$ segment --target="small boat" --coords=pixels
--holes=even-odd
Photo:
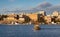
[[[40,29],[39,25],[34,25],[34,30],[40,30]]]

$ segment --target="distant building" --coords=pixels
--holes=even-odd
[[[38,14],[42,14],[42,15],[46,16],[46,12],[44,11],[38,11]]]
[[[17,20],[13,17],[7,17],[6,20],[12,21]]]
[[[45,16],[45,18],[44,18],[46,23],[48,24],[51,23],[51,16]]]
[[[25,23],[29,22],[30,20],[30,18],[28,16],[24,15],[23,16],[24,20],[25,18]]]
[[[27,15],[31,20],[36,21],[37,21],[38,17],[37,18],[37,14],[29,14]]]
[[[44,15],[40,14],[36,14],[39,16],[37,16],[38,18],[38,22],[39,22],[43,23],[44,21]],[[42,20],[43,20],[43,21],[42,21]]]
[[[60,18],[60,15],[57,17]]]
[[[19,17],[23,17],[23,14],[19,14]]]
[[[56,19],[60,22],[60,14]]]
[[[18,22],[19,20],[19,23],[21,23],[25,22],[25,18],[19,18]]]
[[[52,16],[58,16],[59,15],[58,11],[54,11],[52,14]]]
[[[17,15],[13,13],[10,14],[8,14],[8,17],[15,17]]]

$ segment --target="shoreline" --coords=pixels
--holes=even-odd
[[[33,24],[0,24],[1,25],[35,25]],[[39,26],[44,25],[50,25],[48,26],[55,25],[60,25],[60,24],[39,24]]]

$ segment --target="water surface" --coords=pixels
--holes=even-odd
[[[35,26],[31,25],[0,25],[0,37],[60,37],[60,25],[43,25],[39,26],[41,27],[41,30],[35,30],[37,31],[33,30],[33,27]]]

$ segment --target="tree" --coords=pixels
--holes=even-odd
[[[23,15],[23,18],[25,18],[25,22],[27,23],[30,22],[31,19],[27,16],[25,15]]]

